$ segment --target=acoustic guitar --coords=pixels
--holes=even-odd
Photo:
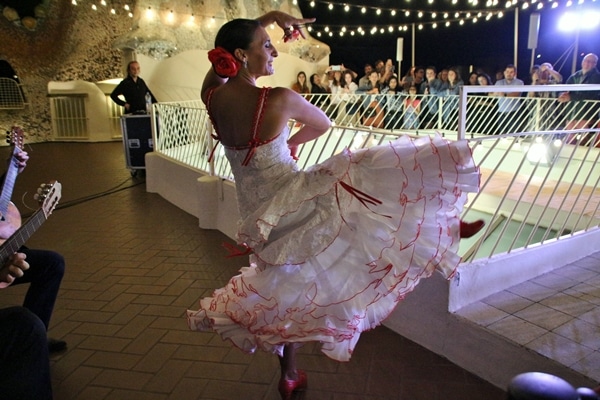
[[[13,234],[0,244],[0,265],[4,265],[7,259],[19,249],[46,220],[52,213],[61,197],[61,183],[54,181],[46,184],[42,184],[34,197],[40,205],[40,208],[21,226]]]
[[[17,207],[11,201],[13,191],[19,168],[16,164],[16,154],[22,151],[24,136],[23,131],[18,127],[12,127],[10,132],[7,132],[7,142],[14,146],[11,158],[5,176],[0,195],[0,239],[5,239],[9,237],[20,227],[22,222],[20,213]]]

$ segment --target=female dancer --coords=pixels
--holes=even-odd
[[[479,175],[466,142],[447,142],[439,137],[414,140],[405,137],[389,144],[351,152],[347,150],[307,170],[300,170],[294,160],[299,145],[314,139],[328,130],[331,122],[321,110],[288,88],[257,88],[255,79],[273,73],[273,60],[278,54],[264,28],[274,21],[283,28],[289,37],[300,36],[300,25],[313,20],[295,18],[280,12],[271,12],[256,20],[237,19],[224,24],[215,38],[216,48],[208,53],[214,68],[207,73],[202,90],[202,97],[234,173],[241,218],[237,240],[251,251],[250,264],[211,297],[201,299],[199,311],[188,311],[188,322],[192,330],[214,330],[243,350],[252,353],[258,348],[280,356],[281,374],[279,389],[282,399],[289,399],[293,391],[307,388],[307,375],[295,367],[296,344],[319,340],[324,354],[336,360],[348,361],[361,333],[377,326],[389,315],[399,301],[414,288],[418,281],[437,270],[447,277],[451,276],[461,258],[456,254],[459,238],[459,215],[466,197],[462,192],[478,190]],[[290,118],[300,122],[304,126],[290,137],[287,127]]]

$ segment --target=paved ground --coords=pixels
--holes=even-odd
[[[28,242],[29,247],[54,249],[66,256],[67,270],[51,325],[50,336],[68,340],[69,351],[51,358],[55,399],[125,399],[129,400],[184,399],[277,399],[278,363],[276,357],[265,353],[246,355],[211,333],[195,333],[188,330],[184,315],[186,308],[194,308],[199,298],[219,287],[241,266],[241,259],[225,259],[221,244],[228,239],[219,232],[198,229],[197,219],[172,205],[156,194],[146,193],[142,173],[133,178],[126,168],[121,143],[44,143],[26,147],[32,157],[28,167],[18,179],[13,198],[23,215],[36,208],[32,195],[39,183],[57,178],[63,186],[61,203],[56,211]],[[431,352],[383,327],[363,334],[350,363],[337,363],[327,358],[313,345],[303,346],[298,362],[309,376],[309,390],[295,397],[299,399],[358,400],[440,400],[505,399],[504,392]],[[0,305],[19,304],[22,300],[25,286],[0,291]]]

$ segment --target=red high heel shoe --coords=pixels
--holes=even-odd
[[[298,391],[305,390],[307,387],[307,376],[305,372],[301,370],[297,371],[298,376],[296,380],[290,380],[282,378],[280,379],[278,387],[280,393],[283,400],[290,400],[293,392]]]
[[[483,220],[477,220],[471,223],[465,222],[461,220],[460,223],[460,238],[470,238],[476,234],[484,227],[485,223]]]

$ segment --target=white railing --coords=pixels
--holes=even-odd
[[[15,80],[10,78],[0,77],[0,109],[7,110],[19,109],[23,109],[27,103],[24,94],[23,90],[23,86]]]
[[[599,102],[595,101],[561,104],[555,98],[533,97],[507,98],[472,95],[476,91],[503,92],[534,90],[540,93],[549,92],[549,87],[466,87],[459,96],[426,98],[422,101],[437,101],[439,106],[425,128],[420,127],[387,129],[363,125],[364,118],[373,118],[361,111],[355,121],[344,126],[337,123],[325,134],[299,148],[300,167],[305,168],[320,162],[346,148],[357,149],[388,142],[402,135],[426,135],[438,132],[451,141],[463,137],[470,141],[475,159],[482,171],[481,193],[472,195],[462,217],[468,221],[483,217],[487,222],[486,229],[475,238],[461,243],[461,254],[464,260],[485,258],[556,239],[598,227],[600,223],[600,168],[594,168],[600,157],[600,130],[596,124]],[[155,141],[156,151],[190,167],[224,179],[234,180],[221,145],[215,147],[213,160],[209,163],[208,159],[216,143],[211,137],[212,127],[204,106],[199,101],[191,102],[154,104],[154,112],[159,115],[160,135]],[[518,101],[519,111],[507,117],[489,109],[497,106],[500,99]],[[579,85],[555,86],[554,90],[580,89]],[[597,84],[580,90],[600,90]],[[492,134],[499,129],[515,133]],[[381,107],[379,112],[383,113],[394,108]],[[290,130],[297,129],[295,122],[290,121]],[[400,120],[402,111],[397,110],[395,114]],[[478,107],[487,107],[483,113]],[[346,123],[344,116],[339,122]]]
[[[56,140],[85,140],[89,139],[88,118],[85,105],[86,95],[66,95],[64,96],[52,96],[49,98],[50,102],[50,107],[52,127]]]

